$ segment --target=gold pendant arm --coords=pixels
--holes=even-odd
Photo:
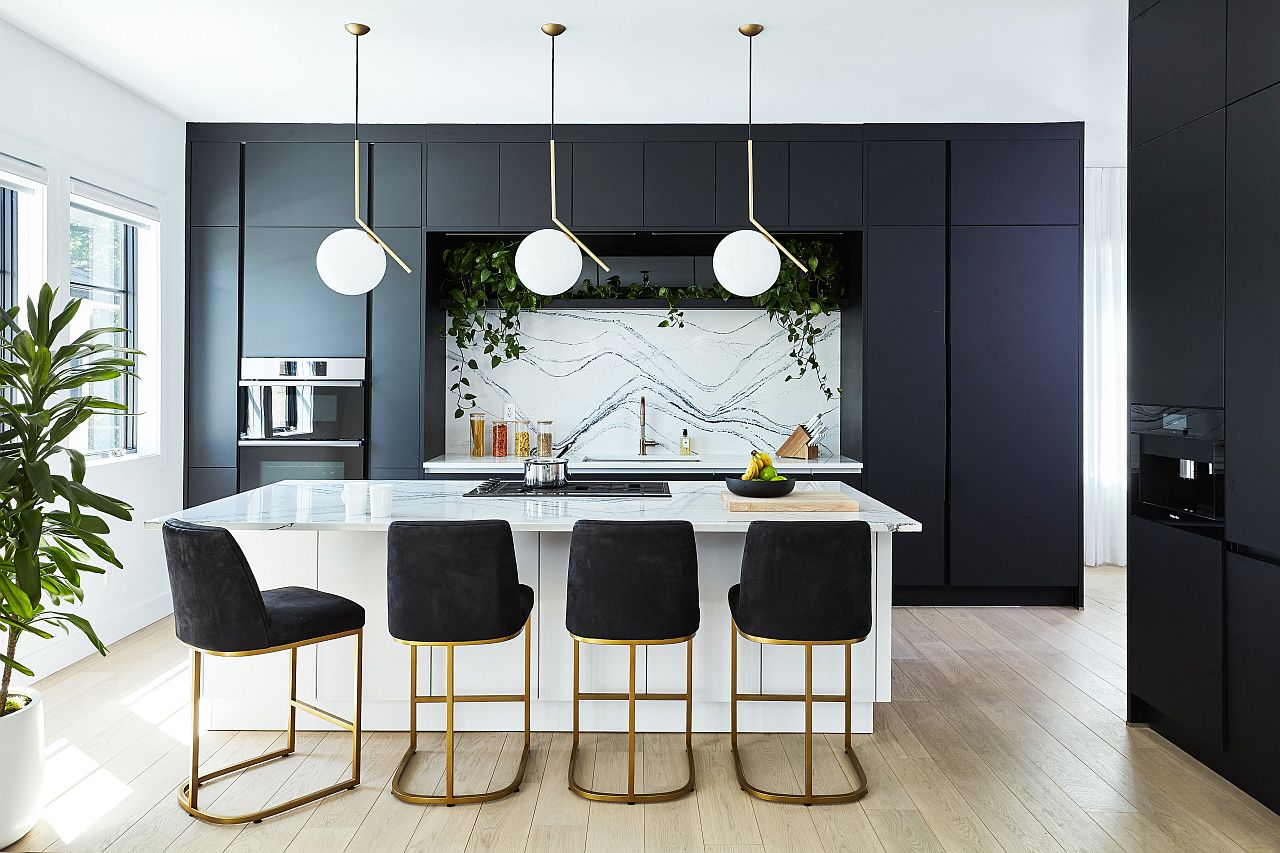
[[[410,268],[364,221],[360,214],[360,194],[361,190],[360,177],[360,143],[357,138],[354,142],[354,209],[353,213],[355,221],[369,236],[373,240],[407,273],[413,272]]]
[[[754,173],[753,140],[747,139],[748,178],[748,214],[749,222],[764,236],[784,255],[804,273],[809,273],[808,268],[799,260],[777,239],[754,218]]]
[[[555,139],[549,139],[550,165],[551,221],[603,270],[608,273],[611,269],[597,256],[566,226],[557,217],[556,186],[556,172]]]

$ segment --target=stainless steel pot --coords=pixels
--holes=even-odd
[[[531,457],[525,460],[524,482],[527,487],[534,488],[559,488],[567,484],[567,460],[548,457]]]

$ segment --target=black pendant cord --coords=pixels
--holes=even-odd
[[[753,50],[754,38],[748,38],[749,51],[748,74],[748,140],[752,139],[753,109]]]
[[[354,121],[353,125],[354,139],[358,142],[359,134],[359,96],[360,92],[359,79],[359,49],[360,37],[355,35],[355,83],[354,106]]]

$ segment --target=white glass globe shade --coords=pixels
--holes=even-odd
[[[543,229],[533,232],[521,241],[515,254],[515,270],[520,281],[532,292],[546,296],[558,295],[572,288],[580,279],[583,260],[581,250],[567,235],[556,229]]]
[[[384,278],[387,262],[384,250],[361,229],[342,229],[327,236],[317,251],[316,262],[317,271],[326,285],[333,290],[344,295],[359,295],[371,290]]]
[[[745,297],[756,296],[769,289],[777,280],[781,267],[781,259],[778,250],[766,237],[754,230],[740,230],[731,233],[722,239],[715,250],[713,258],[713,269],[717,281],[732,294]]]

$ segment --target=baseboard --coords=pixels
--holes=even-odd
[[[20,649],[19,659],[35,672],[36,679],[46,677],[90,655],[96,655],[97,651],[85,636],[73,630],[69,635],[63,635],[55,629],[52,641],[31,637],[25,639],[32,645]],[[96,631],[103,643],[109,645],[172,613],[172,600],[167,592],[136,604],[124,611],[91,620]],[[28,684],[35,680],[15,673],[14,678],[18,684]]]
[[[1081,590],[1076,586],[1060,587],[1000,587],[952,586],[913,586],[895,585],[893,589],[893,605],[901,606],[1080,606]]]

